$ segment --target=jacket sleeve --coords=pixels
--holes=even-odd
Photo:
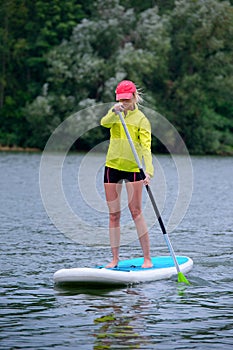
[[[114,123],[119,122],[119,118],[118,115],[115,114],[112,110],[111,108],[106,115],[102,118],[100,122],[101,126],[108,128],[111,128],[113,124],[116,124]]]
[[[152,178],[154,174],[154,169],[152,161],[151,146],[151,128],[149,120],[145,117],[140,124],[140,128],[139,133],[140,131],[140,142],[142,149],[142,153],[145,165],[145,172],[148,173]]]

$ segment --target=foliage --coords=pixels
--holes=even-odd
[[[172,48],[172,55],[170,61],[171,78],[169,96],[171,103],[172,118],[183,136],[188,147],[193,153],[226,153],[226,136],[230,138],[233,128],[232,110],[233,90],[232,76],[233,72],[232,45],[233,25],[233,10],[227,2],[220,2],[212,0],[200,1],[192,1],[178,0],[171,16]]]
[[[114,101],[114,90],[119,81],[126,78],[134,81],[144,92],[145,105],[155,109],[167,117],[182,135],[191,153],[202,154],[233,154],[233,109],[232,105],[233,95],[233,60],[232,45],[233,23],[233,7],[228,1],[210,0],[203,1],[199,0],[133,1],[106,0],[88,1],[62,0],[42,1],[4,0],[0,14],[0,32],[1,36],[0,47],[1,60],[0,75],[0,119],[1,123],[0,144],[14,144],[43,148],[51,132],[66,118],[72,113],[97,103]],[[76,147],[89,148],[106,137],[106,130],[96,129],[77,143]],[[159,150],[158,144],[154,141],[154,146]]]
[[[85,13],[80,5],[74,0],[68,0],[64,1],[56,0],[49,1],[39,0],[32,1],[26,0],[2,0],[0,12],[0,106],[1,144],[5,144],[10,145],[15,144],[26,145],[29,131],[31,130],[23,110],[22,109],[26,103],[31,102],[39,93],[47,77],[47,66],[45,55],[54,45],[59,45],[63,38],[69,38],[73,27],[84,17]],[[4,138],[4,135],[11,135],[11,137]]]
[[[118,2],[114,1],[116,7],[112,8],[112,1],[105,1],[104,12],[101,6],[98,16],[92,20],[85,19],[74,28],[71,38],[49,52],[47,59],[49,68],[48,85],[47,103],[50,107],[46,117],[47,123],[54,123],[49,111],[56,109],[56,115],[59,123],[73,111],[68,108],[58,109],[57,100],[52,97],[56,96],[58,100],[69,98],[73,103],[74,112],[78,109],[85,108],[94,103],[114,101],[114,90],[119,80],[126,78],[134,80],[137,85],[145,88],[152,84],[156,85],[152,77],[157,76],[156,81],[162,81],[168,63],[169,40],[165,24],[166,20],[160,17],[156,8],[151,9],[139,15],[137,19],[132,9],[125,10]],[[27,106],[27,115],[34,120],[40,118],[40,109],[37,117],[35,113],[35,104]],[[153,100],[152,92],[149,99]]]

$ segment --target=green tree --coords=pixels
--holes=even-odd
[[[22,0],[2,0],[0,11],[0,102],[0,144],[24,144],[30,132],[27,128],[27,122],[23,113],[22,109],[27,101],[31,101],[38,95],[47,76],[47,71],[45,55],[50,49],[71,35],[72,29],[85,14],[81,5],[75,0],[53,0],[49,1],[41,0],[32,1]]]
[[[174,8],[175,4],[175,0],[143,0],[145,1],[137,0],[121,0],[120,3],[126,8],[132,8],[134,9],[136,13],[140,13],[148,9],[150,9],[156,6],[158,7],[159,14],[163,14],[170,11]]]
[[[3,0],[0,10],[0,91],[0,123],[1,127],[0,132],[0,143],[11,144],[17,144],[19,141],[23,130],[23,126],[21,122],[22,117],[17,104],[24,100],[24,91],[22,91],[22,77],[24,73],[20,69],[24,65],[25,55],[27,48],[27,44],[23,32],[23,27],[27,17],[27,10],[24,1],[11,1]]]
[[[49,2],[44,0],[29,1],[25,0],[2,0],[0,14],[0,144],[13,144],[43,147],[52,130],[70,114],[99,102],[107,102],[114,101],[114,90],[120,79],[132,79],[145,93],[145,106],[154,108],[167,117],[178,129],[192,153],[203,153],[233,154],[232,81],[233,60],[232,48],[233,16],[232,1],[208,0],[163,0],[145,1],[98,0],[94,2],[90,0],[53,0]],[[84,148],[91,144],[101,136],[97,130],[95,135],[89,134],[82,144]]]
[[[49,107],[48,113],[44,115],[44,125],[54,125],[55,116],[58,123],[74,111],[87,107],[101,101],[104,102],[115,101],[114,90],[120,80],[126,78],[134,80],[141,88],[148,86],[156,81],[151,77],[156,76],[157,81],[162,81],[162,75],[166,73],[168,59],[169,43],[163,19],[158,14],[157,7],[141,13],[137,19],[132,8],[127,10],[116,0],[96,1],[96,12],[93,20],[85,19],[74,28],[71,38],[49,52],[47,59],[49,70],[47,81],[48,86],[47,95],[43,97]],[[41,112],[39,101],[41,101],[41,95],[32,105],[28,105],[27,110],[28,119],[30,123],[40,118]],[[151,93],[149,100],[155,104],[154,98]],[[38,109],[38,115],[35,114]]]
[[[221,2],[213,0],[199,1],[201,0],[191,1],[180,0],[176,2],[176,6],[170,17],[171,29],[171,42],[172,48],[170,62],[170,79],[167,85],[167,105],[168,113],[184,138],[191,152],[196,153],[233,153],[233,140],[232,136],[233,126],[233,110],[232,106],[233,94],[233,52],[232,48],[233,26],[233,10],[228,1]]]

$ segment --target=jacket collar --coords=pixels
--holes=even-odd
[[[138,111],[138,107],[136,103],[135,105],[135,109],[133,110],[128,110],[126,116],[124,117],[129,117],[130,116],[136,112]]]

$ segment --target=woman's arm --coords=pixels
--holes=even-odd
[[[119,122],[119,117],[116,113],[111,110],[114,108],[111,108],[106,115],[102,118],[100,122],[101,126],[108,128],[111,128],[113,124],[116,124],[114,123]]]
[[[140,125],[140,131],[139,129],[140,135],[140,142],[142,149],[142,154],[144,159],[145,167],[145,173],[149,174],[151,178],[154,174],[154,169],[152,161],[151,146],[151,128],[149,120],[145,117],[142,121]]]

